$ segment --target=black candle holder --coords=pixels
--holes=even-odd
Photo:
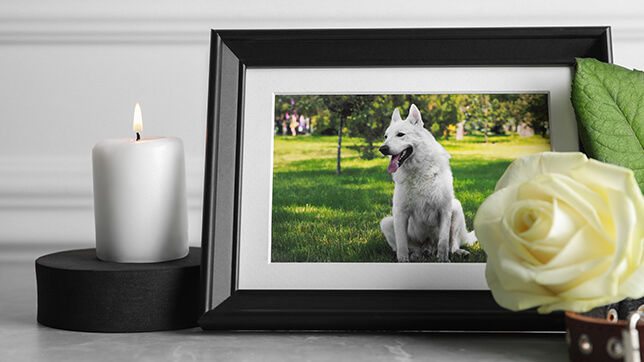
[[[96,249],[86,249],[66,251],[42,256],[35,261],[38,298],[38,322],[46,326],[60,329],[90,332],[144,332],[182,329],[196,327],[199,313],[200,248],[190,248],[189,254],[183,259],[157,263],[116,263],[102,261],[96,257]]]

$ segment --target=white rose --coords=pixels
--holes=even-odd
[[[644,199],[631,170],[589,159],[582,153],[554,153],[548,152],[520,158],[513,162],[499,181],[495,192],[480,206],[473,223],[479,241],[488,255],[486,270],[487,283],[499,305],[510,310],[521,310],[539,306],[539,313],[548,313],[554,310],[565,310],[583,312],[628,298],[641,298],[644,294],[644,222]]]

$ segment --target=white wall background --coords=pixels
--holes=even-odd
[[[608,25],[612,27],[615,63],[631,68],[644,69],[644,2],[640,0],[609,1],[583,0],[566,1],[558,0],[523,1],[513,0],[401,1],[365,0],[358,1],[246,0],[230,1],[210,0],[57,0],[3,0],[0,4],[0,249],[18,245],[78,246],[94,247],[94,229],[91,166],[91,149],[101,139],[131,137],[131,120],[135,102],[142,103],[144,119],[144,136],[169,135],[182,137],[186,149],[191,246],[200,242],[209,40],[211,28],[276,28],[459,27]]]

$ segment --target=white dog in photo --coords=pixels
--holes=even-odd
[[[468,254],[467,250],[459,249],[464,245],[471,245],[476,239],[473,232],[468,234],[461,204],[454,196],[452,171],[449,163],[450,155],[434,138],[430,132],[425,128],[418,107],[411,105],[407,119],[402,120],[398,108],[393,111],[391,123],[385,133],[385,141],[380,148],[381,153],[392,158],[387,169],[392,175],[395,183],[393,199],[392,216],[385,217],[380,223],[381,229],[390,245],[396,254],[398,262],[409,262],[411,253],[411,260],[419,260],[423,254],[428,255],[436,254],[440,261],[449,261],[449,253]]]

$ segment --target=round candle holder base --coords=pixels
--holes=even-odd
[[[145,332],[182,329],[196,327],[199,315],[200,248],[190,248],[189,254],[182,259],[158,263],[118,263],[104,262],[97,258],[95,249],[72,250],[42,256],[36,260],[36,270],[38,301],[38,322],[43,325],[59,329],[89,332]]]

